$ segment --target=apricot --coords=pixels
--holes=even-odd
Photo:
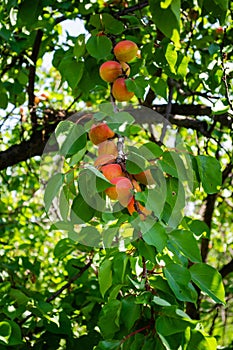
[[[94,163],[94,166],[97,168],[99,168],[107,164],[114,163],[116,158],[115,156],[111,154],[110,155],[106,154],[108,155],[102,155],[97,157]]]
[[[224,32],[224,28],[220,26],[221,27],[216,28],[215,33],[217,37],[222,36],[223,36]]]
[[[128,90],[125,83],[125,78],[119,78],[115,80],[112,87],[112,94],[117,101],[121,102],[125,101],[129,101],[134,95],[134,93],[129,91]]]
[[[122,67],[120,63],[116,61],[105,61],[100,67],[99,72],[100,76],[104,81],[108,82],[112,82],[118,78],[122,73]]]
[[[114,187],[110,187],[105,190],[105,192],[109,197],[110,199],[114,200],[118,200],[122,206],[126,207],[129,203],[133,196],[132,192],[133,188],[131,181],[128,178],[120,176],[122,177],[117,177],[110,180],[111,183],[115,185]]]
[[[116,144],[111,140],[106,140],[98,145],[98,154],[99,156],[104,155],[113,155],[117,157],[118,155],[118,150]]]
[[[142,184],[147,185],[151,185],[155,183],[155,181],[153,177],[152,176],[150,169],[146,169],[146,170],[137,174],[134,174],[135,179],[141,183]]]
[[[104,62],[100,67],[99,72],[100,76],[104,81],[109,82],[113,82],[119,77],[123,75],[127,76],[128,77],[130,73],[130,68],[128,64],[124,62],[110,61],[106,61],[108,62]]]
[[[121,166],[119,164],[115,164],[115,163],[113,164],[109,164],[102,166],[101,170],[103,174],[109,181],[113,179],[114,178],[120,177],[124,177]]]
[[[138,212],[139,215],[141,220],[145,220],[147,216],[151,214],[151,211],[146,208],[141,204],[137,201],[136,203],[134,196],[130,201],[127,207],[128,210],[131,216],[134,212]]]
[[[133,41],[127,40],[123,40],[116,44],[116,45],[114,48],[114,54],[118,61],[129,62],[135,58],[136,58],[138,50],[138,46]]]
[[[107,124],[102,122],[103,123],[97,124],[93,124],[89,132],[89,137],[92,142],[96,145],[110,138],[114,137],[115,133],[109,128]]]

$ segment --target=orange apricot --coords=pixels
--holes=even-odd
[[[103,122],[98,124],[93,124],[89,132],[89,137],[92,142],[97,145],[98,144],[110,138],[114,137],[115,134],[113,130],[110,129],[106,123]]]
[[[119,78],[115,80],[112,87],[112,94],[117,101],[122,102],[124,101],[128,101],[134,96],[134,92],[132,92],[128,91],[128,90],[125,83],[125,78]]]
[[[114,54],[118,61],[129,62],[135,58],[137,54],[138,50],[138,48],[137,44],[130,40],[125,40],[118,42],[114,48]]]

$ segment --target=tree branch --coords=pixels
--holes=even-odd
[[[233,258],[231,261],[222,267],[219,271],[222,276],[222,278],[226,277],[229,273],[233,272]]]
[[[124,9],[124,10],[119,11],[116,15],[116,17],[121,17],[119,16],[125,15],[129,13],[131,13],[135,11],[143,9],[143,8],[148,6],[149,5],[149,1],[147,0],[146,1],[138,3],[139,4],[134,5]]]
[[[49,121],[45,126],[43,130],[35,130],[29,140],[21,142],[20,144],[15,145],[0,153],[0,171],[8,167],[35,156],[42,154],[45,146],[50,134],[54,131],[59,121],[63,120],[69,117],[76,122],[79,118],[83,117],[83,112],[77,113],[63,111],[45,110],[44,113],[45,119]],[[204,135],[207,136],[207,123],[187,116],[190,115],[210,115],[211,111],[210,107],[199,105],[182,105],[172,104],[171,113],[167,122],[181,127],[188,128],[199,131]],[[166,113],[166,105],[155,105],[153,109],[148,108],[148,111],[142,115],[142,110],[130,108],[126,110],[133,115],[137,123],[142,124],[147,124],[152,125],[160,122],[164,122],[164,117],[162,114]],[[223,179],[232,169],[232,164],[229,164],[227,169],[223,173]],[[223,122],[224,118],[229,118],[225,115],[219,116],[217,117],[222,118],[221,122]],[[172,114],[176,112],[178,112],[176,116]],[[185,116],[182,116],[182,111]]]
[[[46,302],[50,302],[60,295],[63,291],[69,288],[74,281],[75,281],[80,277],[81,277],[84,272],[91,266],[93,259],[93,257],[91,257],[91,258],[86,265],[82,268],[80,268],[79,272],[72,277],[70,279],[67,283],[54,293],[49,297],[46,300]]]

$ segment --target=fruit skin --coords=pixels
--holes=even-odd
[[[114,187],[110,187],[105,190],[105,192],[109,197],[109,198],[114,200],[118,200],[122,206],[126,207],[129,203],[133,197],[132,191],[133,187],[131,182],[128,178],[124,177],[118,177],[111,179],[111,183],[115,185]]]
[[[218,27],[217,29],[216,27],[215,34],[217,37],[225,35],[224,34],[224,28],[222,27]]]
[[[150,169],[146,169],[146,170],[137,174],[134,174],[135,179],[141,183],[142,184],[146,185],[150,185],[155,184],[155,181],[153,177],[152,176]]]
[[[113,155],[117,157],[118,155],[118,150],[116,144],[111,140],[106,140],[98,145],[98,156],[105,155]]]
[[[106,178],[110,181],[114,178],[120,177],[124,177],[121,166],[118,164],[110,164],[102,166],[101,171]]]
[[[104,81],[108,82],[112,82],[116,80],[122,73],[122,67],[120,63],[116,61],[106,61],[100,66],[99,71],[100,76]]]
[[[129,91],[128,90],[125,83],[125,78],[119,78],[115,80],[112,87],[112,94],[117,101],[121,102],[125,101],[129,101],[134,95],[134,93]]]
[[[99,123],[101,124],[93,124],[89,132],[89,137],[93,144],[97,145],[104,141],[105,141],[110,138],[114,137],[115,133],[109,128],[107,124],[103,123]]]
[[[94,163],[94,166],[97,168],[99,168],[107,164],[114,163],[116,159],[117,158],[113,155],[111,154],[107,155],[109,154],[103,154],[105,155],[101,155],[97,157]]]
[[[133,41],[127,40],[123,40],[116,44],[116,45],[114,48],[114,54],[118,61],[129,62],[135,58],[136,58],[138,50],[138,46]]]
[[[113,82],[119,77],[123,75],[124,75],[127,77],[129,76],[130,72],[130,66],[125,62],[110,61],[106,61],[100,66],[99,71],[100,76],[104,81],[109,82]]]
[[[140,218],[140,219],[144,221],[147,218],[145,217],[151,214],[151,211],[146,208],[138,202],[137,202],[136,206],[138,207],[138,211]],[[128,205],[127,206],[128,212],[129,210],[130,215],[133,215],[134,212],[138,212],[137,211],[135,207],[135,201],[134,196],[130,201]]]

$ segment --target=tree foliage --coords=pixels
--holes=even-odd
[[[0,349],[94,349],[99,350],[136,349],[204,349],[231,348],[233,341],[231,329],[232,283],[232,117],[233,113],[232,76],[233,7],[229,0],[163,0],[136,1],[132,0],[65,1],[45,0],[4,0],[0,6],[0,45],[1,49],[0,116],[1,137],[0,154],[1,197],[0,202],[0,306]],[[111,139],[117,148],[118,156],[114,158],[135,185],[133,213],[121,201],[110,201],[105,191],[112,185],[100,169],[103,163],[98,153],[100,149],[90,139],[91,125],[105,122],[116,135]],[[99,75],[100,64],[115,59],[113,49],[118,42],[125,39],[135,42],[141,52],[130,64],[130,74],[125,86],[135,94],[130,103],[118,103],[112,96],[111,84],[104,82]],[[152,183],[136,182],[136,175],[149,169]],[[68,22],[76,29],[76,35],[63,30]]]

